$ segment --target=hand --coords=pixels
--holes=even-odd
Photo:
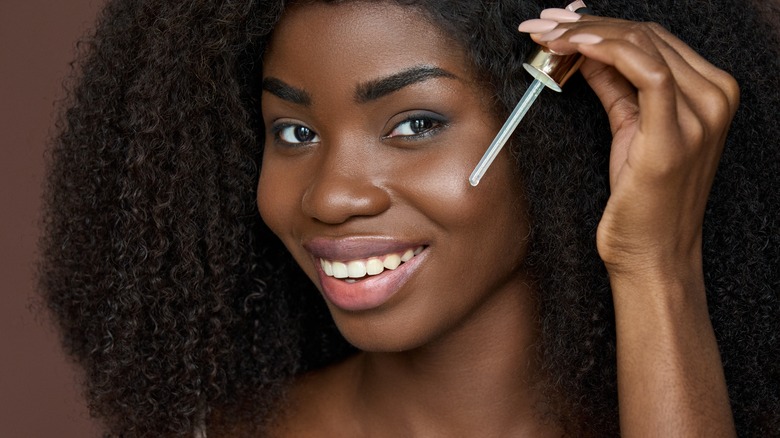
[[[597,249],[611,275],[646,273],[652,276],[697,266],[701,270],[701,239],[704,210],[730,122],[738,106],[739,92],[737,84],[731,76],[715,67],[659,25],[584,15],[575,22],[560,23],[547,33],[531,34],[535,40],[560,53],[580,52],[587,58],[579,69],[601,101],[608,114],[613,138],[610,160],[610,197],[597,231]],[[548,10],[544,17],[574,17],[558,10]],[[551,25],[534,19],[531,28]]]
[[[701,254],[703,217],[707,200],[729,126],[738,105],[739,91],[735,81],[658,25],[591,16],[580,17],[562,10],[547,10],[541,15],[572,22],[558,24],[535,20],[521,25],[532,32],[548,32],[532,36],[558,53],[581,52],[586,58],[580,69],[608,113],[613,138],[610,159],[610,182],[611,194],[597,231],[597,249],[609,272],[616,320],[618,387],[622,436],[736,436],[723,371],[707,308]]]

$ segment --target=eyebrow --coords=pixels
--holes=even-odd
[[[292,86],[276,78],[269,77],[262,80],[262,89],[282,99],[299,105],[310,106],[312,102],[311,96],[304,90]]]
[[[444,77],[456,79],[457,77],[453,74],[440,68],[426,65],[415,66],[397,73],[379,79],[368,81],[358,85],[355,92],[355,100],[359,103],[365,103],[383,97],[399,90],[407,86],[434,78]]]
[[[438,67],[423,65],[412,67],[397,73],[378,79],[358,84],[355,91],[355,100],[359,103],[364,103],[384,97],[410,85],[439,77],[458,79],[455,75]],[[268,77],[262,80],[262,89],[286,101],[305,106],[311,106],[312,99],[308,92],[288,84],[277,78]]]

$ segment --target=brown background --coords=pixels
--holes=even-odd
[[[91,28],[103,0],[0,0],[0,437],[95,437],[100,433],[89,417],[77,382],[75,369],[63,355],[55,333],[40,311],[31,310],[35,302],[34,277],[41,187],[43,174],[43,150],[51,133],[55,100],[63,96],[62,81],[69,71],[68,64],[75,54],[75,41]]]

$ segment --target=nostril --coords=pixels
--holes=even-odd
[[[331,175],[325,178],[318,178],[313,181],[304,194],[301,201],[301,207],[304,214],[321,222],[331,224],[339,224],[347,221],[351,218],[358,217],[375,216],[387,210],[390,206],[390,194],[383,188],[376,185],[371,181],[343,176]]]

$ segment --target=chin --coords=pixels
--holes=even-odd
[[[340,332],[350,344],[365,352],[386,353],[410,351],[420,348],[433,341],[436,337],[436,331],[424,324],[416,323],[408,318],[391,317],[387,315],[376,317],[379,315],[344,315],[337,311],[332,315]]]

